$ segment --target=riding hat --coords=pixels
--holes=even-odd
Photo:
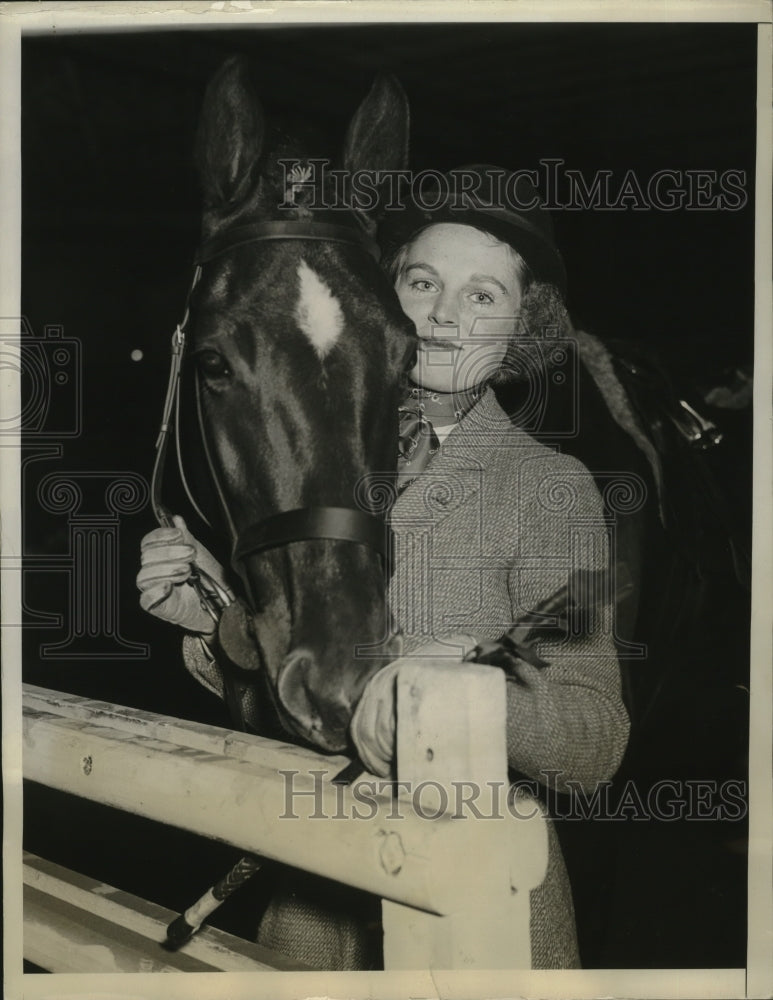
[[[408,242],[420,230],[432,224],[451,223],[474,226],[484,230],[511,246],[523,257],[536,280],[552,283],[565,295],[566,273],[563,261],[554,240],[552,220],[547,210],[542,207],[538,193],[527,171],[510,171],[491,165],[470,165],[455,168],[444,175],[434,171],[415,176],[410,189],[401,193],[400,208],[386,208],[379,230],[379,238],[384,256],[388,258]]]

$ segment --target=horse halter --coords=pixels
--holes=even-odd
[[[172,335],[170,370],[160,429],[156,444],[151,486],[151,503],[159,526],[169,527],[173,525],[171,513],[162,500],[162,484],[171,430],[174,425],[179,469],[185,494],[197,514],[211,527],[192,494],[184,473],[180,445],[180,384],[192,295],[201,278],[203,265],[236,248],[254,242],[274,240],[294,240],[336,242],[355,246],[368,252],[378,261],[381,251],[361,230],[321,222],[272,221],[232,228],[203,242],[194,258],[194,273],[186,299],[184,316]],[[256,553],[298,541],[324,539],[354,542],[374,549],[391,570],[392,531],[381,517],[353,508],[314,506],[277,513],[251,525],[240,533],[233,531],[235,537],[231,563],[237,563]],[[216,622],[232,597],[196,566],[189,581],[195,588],[203,605]],[[233,524],[207,445],[197,391],[197,408],[200,432],[211,477],[229,523]]]

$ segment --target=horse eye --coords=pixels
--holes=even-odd
[[[231,374],[230,369],[222,355],[215,351],[211,350],[207,350],[199,353],[196,357],[197,363],[201,372],[205,377],[212,378],[222,378]]]

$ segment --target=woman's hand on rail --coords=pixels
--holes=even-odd
[[[201,602],[199,596],[190,581],[194,567],[205,572],[232,599],[223,568],[205,547],[190,534],[182,517],[176,515],[173,519],[175,527],[158,527],[144,537],[141,544],[141,568],[137,577],[141,607],[155,616],[189,631],[206,637],[214,634],[217,624]]]
[[[390,776],[395,759],[396,723],[396,679],[401,660],[397,659],[374,674],[365,687],[352,719],[350,731],[351,737],[360,758],[368,771],[380,777]],[[478,640],[469,634],[455,633],[441,639],[434,639],[411,651],[410,657],[444,658],[460,661],[477,646]]]
[[[396,659],[378,671],[368,682],[353,715],[350,730],[351,737],[361,761],[369,772],[380,777],[390,776],[395,755],[396,719],[396,694],[395,687],[397,671],[401,661]]]

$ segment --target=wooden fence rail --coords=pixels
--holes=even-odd
[[[200,834],[378,895],[383,901],[384,951],[386,968],[529,968],[529,891],[543,880],[547,862],[546,827],[541,813],[531,800],[520,800],[516,811],[507,797],[504,676],[498,671],[474,665],[406,659],[398,675],[398,792],[366,774],[346,788],[331,782],[349,761],[257,737],[29,686],[24,689],[24,776],[47,786]],[[37,937],[32,931],[32,917],[25,917],[37,964],[41,964],[40,926],[47,921],[49,941],[66,929],[56,926],[61,905],[44,907],[47,881],[37,878],[29,913],[36,913]],[[80,877],[60,875],[56,890],[69,906],[76,892],[66,886]],[[69,911],[69,929],[83,945],[89,938]],[[165,955],[151,939],[146,960],[163,964]],[[254,967],[266,968],[264,955]]]

